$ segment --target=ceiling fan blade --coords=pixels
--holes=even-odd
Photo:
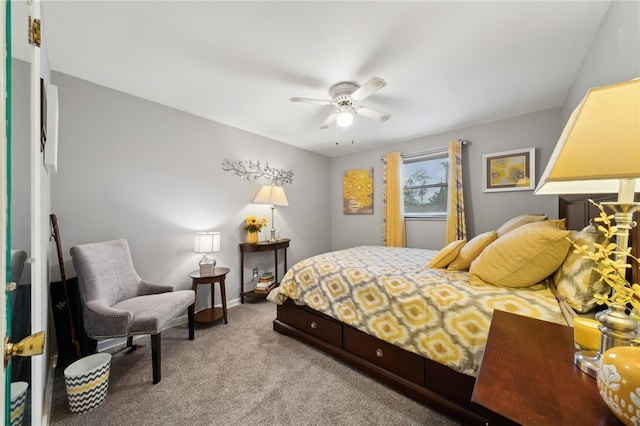
[[[366,98],[382,88],[386,86],[387,82],[383,79],[378,77],[372,77],[350,95],[352,99],[357,102],[362,100]]]
[[[357,106],[354,110],[356,114],[357,114],[366,118],[382,121],[383,122],[388,120],[391,116],[390,114],[379,111],[366,107],[361,106]]]
[[[337,116],[340,111],[336,110],[330,114],[320,127],[320,129],[326,129],[330,127],[335,121]]]
[[[332,102],[328,100],[311,99],[309,98],[292,97],[291,99],[290,97],[290,101],[295,102],[306,103],[317,104],[327,106],[332,105]]]

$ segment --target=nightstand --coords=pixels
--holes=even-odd
[[[195,321],[203,323],[211,323],[223,318],[226,325],[228,323],[227,318],[226,293],[225,286],[225,277],[230,271],[230,269],[225,267],[215,267],[212,275],[201,275],[199,271],[190,272],[189,276],[192,280],[192,288],[196,293],[196,299],[197,297],[197,288],[199,284],[210,284],[211,288],[211,307],[203,309],[195,313]],[[215,283],[220,283],[221,303],[222,307],[215,307],[214,298]]]
[[[493,315],[481,365],[472,395],[473,402],[489,410],[490,424],[553,425],[622,425],[610,411],[599,395],[595,379],[580,371],[573,363],[574,350],[573,329],[569,327],[502,311],[495,310]]]
[[[245,298],[265,298],[267,294],[265,293],[256,293],[253,289],[249,291],[244,292],[244,258],[246,253],[273,251],[274,255],[275,275],[276,286],[279,285],[278,270],[278,250],[283,250],[284,258],[284,274],[287,270],[287,249],[290,243],[290,239],[281,239],[274,242],[265,241],[261,241],[255,244],[241,243],[239,245],[240,257],[240,289],[241,303],[244,303]]]

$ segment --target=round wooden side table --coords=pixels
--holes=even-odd
[[[211,284],[211,307],[203,309],[195,313],[195,321],[203,323],[211,323],[223,318],[226,325],[228,323],[227,316],[226,296],[225,285],[225,277],[230,271],[230,269],[225,267],[215,267],[212,275],[201,275],[199,271],[190,272],[189,276],[192,280],[192,289],[195,291],[197,299],[197,288],[199,284]],[[221,302],[222,307],[215,307],[214,291],[216,282],[220,284]]]

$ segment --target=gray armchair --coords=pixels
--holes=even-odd
[[[153,384],[158,383],[161,379],[161,332],[168,322],[187,309],[188,317],[189,339],[194,340],[194,309],[195,295],[193,290],[184,290],[174,291],[173,287],[149,283],[141,279],[135,271],[127,241],[122,239],[75,246],[71,248],[71,255],[78,277],[85,329],[88,335],[96,340],[117,337],[127,337],[127,345],[131,347],[133,335],[149,334],[151,338],[153,373]]]

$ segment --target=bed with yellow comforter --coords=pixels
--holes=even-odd
[[[479,368],[493,312],[497,309],[561,324],[566,324],[555,297],[545,282],[524,288],[507,288],[481,283],[470,284],[468,272],[431,269],[426,266],[437,252],[432,250],[373,246],[362,246],[318,255],[299,262],[286,273],[280,285],[269,294],[268,299],[280,305],[288,298],[334,318],[377,338],[447,366],[463,374],[475,377]]]

